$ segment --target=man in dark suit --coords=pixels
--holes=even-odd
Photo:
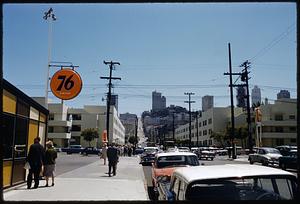
[[[40,144],[40,137],[36,137],[34,140],[34,144],[31,145],[29,151],[27,158],[27,162],[29,162],[30,166],[29,173],[27,177],[27,189],[30,189],[32,184],[32,175],[34,175],[34,188],[38,188],[39,184],[39,177],[41,169],[43,164],[45,153],[44,147]]]
[[[109,177],[111,177],[111,168],[113,168],[113,176],[117,175],[116,174],[116,172],[117,164],[119,159],[118,155],[118,151],[117,148],[116,148],[114,143],[110,144],[107,150],[107,156],[109,164],[108,163],[109,168],[108,175],[109,173]]]

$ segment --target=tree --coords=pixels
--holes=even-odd
[[[137,144],[138,142],[138,141],[135,136],[130,136],[128,140],[129,143],[133,144]]]
[[[85,141],[89,142],[89,146],[91,146],[90,142],[96,138],[99,138],[99,134],[97,130],[97,129],[92,128],[88,128],[84,130],[81,133],[81,135]]]
[[[226,146],[225,145],[225,137],[226,137],[225,133],[221,132],[215,132],[213,131],[210,136],[210,138],[212,138],[221,144],[222,147]]]

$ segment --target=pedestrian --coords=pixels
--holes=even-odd
[[[30,166],[29,172],[27,178],[27,189],[30,189],[32,184],[32,176],[34,176],[34,188],[38,188],[39,184],[39,178],[42,167],[44,161],[45,153],[44,147],[40,144],[40,137],[36,137],[34,140],[34,144],[31,145],[29,149],[29,152],[26,159],[26,162],[28,162]]]
[[[128,156],[131,157],[132,153],[132,147],[130,145],[128,148]]]
[[[125,145],[124,150],[124,156],[128,156],[128,149],[127,145]]]
[[[104,161],[104,165],[106,165],[107,153],[107,144],[105,143],[104,142],[101,153],[101,157]]]
[[[119,159],[118,154],[118,149],[116,148],[114,143],[110,144],[107,150],[107,155],[109,168],[108,173],[110,178],[111,176],[111,168],[113,168],[113,176],[117,175],[116,174],[116,172],[117,164]]]
[[[56,163],[55,161],[57,157],[57,153],[53,146],[53,142],[52,141],[48,141],[46,144],[47,149],[46,150],[45,155],[44,170],[44,174],[46,181],[46,185],[44,186],[48,187],[49,176],[50,177],[52,178],[52,186],[54,186],[54,179],[55,173],[54,175]]]

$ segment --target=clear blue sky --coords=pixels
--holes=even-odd
[[[107,92],[107,81],[99,78],[110,74],[107,66],[103,64],[103,60],[110,61],[117,61],[121,63],[112,74],[116,77],[121,77],[122,81],[115,81],[114,93],[119,95],[119,113],[127,112],[139,114],[146,110],[151,110],[151,93],[155,90],[166,96],[168,106],[172,104],[187,107],[189,105],[183,102],[188,99],[184,92],[194,92],[192,109],[197,110],[201,109],[201,97],[205,95],[214,95],[215,106],[230,106],[229,87],[229,77],[223,75],[228,69],[228,43],[231,43],[233,72],[241,71],[240,64],[247,60],[252,63],[249,83],[251,90],[255,84],[260,87],[262,92],[262,98],[276,99],[276,94],[282,89],[289,90],[292,98],[296,98],[296,3],[193,3],[156,3],[154,4],[3,4],[3,77],[30,96],[45,96],[46,70],[48,55],[48,23],[42,18],[45,11],[52,7],[57,18],[53,24],[52,61],[70,62],[81,67],[77,69],[83,80],[83,88],[81,94],[74,99],[65,102],[67,106],[81,108],[84,104],[91,105],[105,105],[105,101],[101,100]],[[50,93],[49,98],[54,102],[61,102]],[[58,69],[51,68],[51,77]]]

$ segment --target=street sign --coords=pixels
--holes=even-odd
[[[102,143],[107,143],[108,142],[107,139],[107,131],[105,130],[103,130],[102,137]]]
[[[57,97],[63,100],[69,100],[74,98],[81,92],[82,86],[82,81],[80,76],[77,72],[72,69],[66,68],[67,69],[62,69],[56,72],[51,79],[50,85],[52,93]]]

